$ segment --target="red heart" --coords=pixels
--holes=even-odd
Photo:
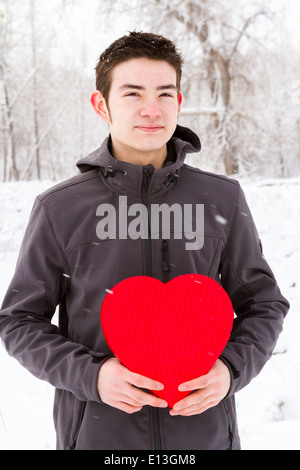
[[[233,310],[231,302],[225,290],[215,281],[208,277],[197,274],[188,274],[179,276],[165,284],[155,278],[144,276],[130,277],[120,282],[105,295],[101,310],[101,321],[103,333],[109,347],[122,364],[132,371],[163,383],[165,388],[160,392],[153,392],[158,396],[165,399],[170,407],[191,392],[179,392],[177,388],[180,384],[208,373],[210,369],[222,352],[230,336],[233,320]]]

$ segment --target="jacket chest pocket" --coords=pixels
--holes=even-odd
[[[202,248],[198,249],[190,249],[186,239],[176,239],[172,237],[169,239],[151,240],[152,244],[155,261],[153,264],[153,276],[166,282],[180,275],[194,273],[205,275],[213,279],[218,280],[219,271],[222,252],[224,242],[218,238],[209,235],[205,235]]]

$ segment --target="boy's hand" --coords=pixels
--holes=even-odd
[[[229,370],[223,361],[217,358],[217,360],[211,369],[208,374],[190,381],[182,384],[178,387],[179,391],[190,391],[197,390],[175,404],[173,408],[170,412],[170,415],[174,416],[178,415],[189,416],[202,413],[208,409],[217,405],[227,394],[229,390],[231,382],[231,378]]]
[[[97,387],[100,398],[104,403],[117,408],[128,413],[133,413],[141,410],[144,405],[149,405],[155,407],[167,407],[167,402],[153,395],[143,391],[140,388],[160,391],[165,387],[158,382],[130,371],[115,358],[109,358],[101,367],[99,373]]]

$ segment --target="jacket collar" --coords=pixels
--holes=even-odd
[[[114,159],[109,150],[110,136],[108,136],[99,148],[84,158],[77,162],[77,166],[82,174],[83,173],[98,167],[105,179],[108,185],[118,192],[139,199],[143,175],[143,166],[133,164]],[[177,184],[180,174],[180,170],[184,162],[187,153],[199,152],[201,148],[201,144],[197,135],[189,129],[178,125],[172,137],[168,143],[168,156],[172,155],[173,159],[166,159],[164,167],[158,170],[154,169],[152,165],[148,165],[152,173],[149,188],[149,194],[154,197]]]

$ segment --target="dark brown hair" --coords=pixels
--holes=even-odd
[[[134,31],[114,41],[101,55],[96,68],[96,89],[101,92],[107,103],[111,84],[111,73],[114,67],[125,61],[136,58],[146,58],[154,60],[166,61],[176,70],[176,85],[179,92],[182,72],[183,59],[181,53],[177,51],[176,47],[173,42],[162,36],[151,33],[137,32]]]

